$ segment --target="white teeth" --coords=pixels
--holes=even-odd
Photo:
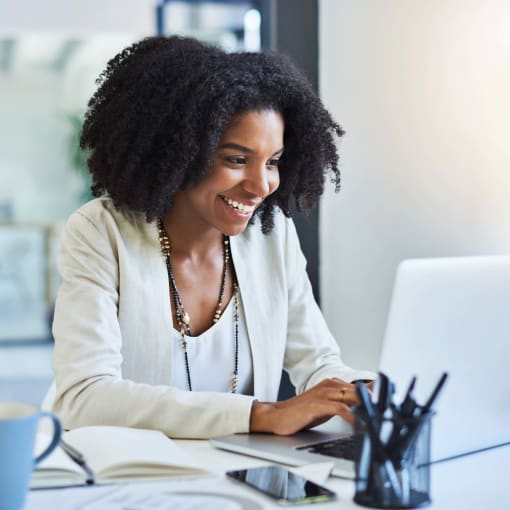
[[[222,196],[221,198],[230,206],[242,213],[246,214],[253,211],[254,207],[255,206],[249,206],[236,201],[231,199],[227,197]]]

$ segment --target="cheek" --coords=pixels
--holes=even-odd
[[[209,169],[207,174],[201,183],[204,189],[223,189],[232,186],[238,179],[239,172],[237,172],[219,163],[213,163]]]
[[[271,177],[269,180],[270,193],[271,193],[275,192],[278,188],[280,183],[280,176],[278,172],[275,172]]]

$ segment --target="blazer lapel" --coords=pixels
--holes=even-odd
[[[254,394],[257,398],[266,399],[275,398],[270,393],[267,382],[269,379],[267,353],[263,341],[268,336],[264,334],[263,321],[260,313],[264,308],[260,302],[261,296],[257,289],[261,289],[261,279],[265,280],[264,276],[259,274],[252,262],[262,259],[258,256],[258,242],[249,242],[245,233],[231,238],[231,251],[242,299],[253,362]],[[258,228],[258,225],[247,227],[250,228]]]

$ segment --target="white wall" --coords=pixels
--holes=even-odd
[[[8,202],[12,208],[14,221],[50,223],[63,220],[81,204],[87,184],[71,166],[69,139],[71,130],[68,115],[84,113],[89,98],[96,88],[95,80],[110,58],[124,47],[141,38],[155,33],[155,0],[26,0],[19,2],[12,0],[0,0],[0,39],[13,39],[14,43],[12,62],[8,70],[0,70],[0,202]],[[59,71],[41,65],[45,56],[52,57],[51,48],[68,39],[77,40],[82,43],[72,55],[72,59],[65,68]]]
[[[43,67],[36,61],[32,64],[29,59],[15,59],[11,68],[6,72],[0,72],[0,201],[6,200],[11,204],[14,220],[20,222],[49,223],[66,219],[83,201],[83,196],[89,185],[72,166],[71,155],[71,126],[69,115],[84,114],[89,99],[96,88],[95,81],[109,59],[124,47],[137,39],[136,35],[90,35],[83,38],[80,46],[64,70],[56,71],[50,67]],[[30,37],[41,46],[48,44],[46,38],[37,34]],[[25,37],[21,35],[15,40],[18,47],[26,45]],[[40,56],[34,52],[34,58]]]
[[[65,118],[65,112],[58,107],[58,102],[61,85],[59,78],[48,73],[32,73],[25,75],[21,74],[0,76],[0,198],[8,198],[12,206],[15,220],[23,222],[51,222],[65,218],[80,204],[79,197],[83,186],[76,172],[71,167],[69,153],[69,128]],[[62,193],[63,187],[67,192]]]
[[[341,142],[343,185],[340,195],[328,194],[321,206],[321,277],[323,309],[332,330],[340,341],[345,359],[354,365],[376,368],[396,265],[405,257],[493,254],[510,253],[510,2],[502,0],[320,0],[320,46],[321,92],[325,102],[348,133]]]
[[[157,0],[4,0],[0,0],[0,33],[40,32],[65,34],[74,36],[87,34],[108,33],[139,33],[150,36],[155,31],[154,8]]]

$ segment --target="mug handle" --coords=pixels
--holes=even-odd
[[[50,443],[46,449],[39,455],[34,459],[34,467],[38,464],[45,458],[60,444],[62,433],[62,426],[58,416],[50,412],[43,412],[45,411],[39,413],[39,419],[46,417],[50,418],[52,421],[54,430],[53,437]]]

